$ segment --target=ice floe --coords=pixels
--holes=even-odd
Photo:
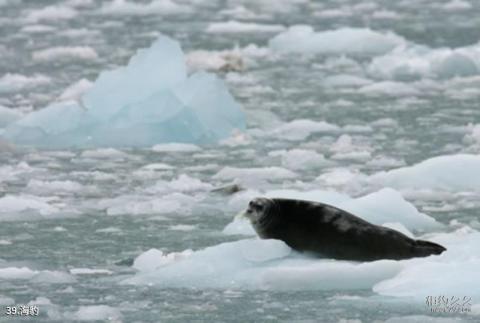
[[[54,47],[36,51],[32,52],[32,59],[37,62],[46,62],[68,60],[94,60],[98,58],[96,51],[91,47],[87,46],[83,46],[65,47],[59,46],[61,47]]]
[[[305,119],[297,119],[290,122],[280,125],[272,130],[267,134],[269,135],[282,138],[288,140],[295,141],[299,141],[303,140],[307,138],[312,134],[321,133],[329,133],[338,131],[341,128],[336,125],[323,121],[316,121]]]
[[[374,58],[368,67],[368,71],[371,75],[388,79],[405,80],[429,77],[442,78],[462,77],[476,75],[480,72],[480,45],[479,43],[470,46],[452,49],[450,48],[432,48],[416,45],[402,46],[385,55]]]
[[[433,189],[449,191],[476,191],[480,190],[480,156],[476,155],[461,154],[441,156],[431,158],[412,166],[404,167],[374,174],[367,181],[378,185],[387,186],[399,189]]]
[[[40,270],[33,270],[27,267],[5,267],[0,269],[0,279],[5,280],[28,280],[33,283],[60,284],[70,283],[75,282],[75,278],[67,273],[59,271]]]
[[[277,290],[371,290],[382,295],[401,297],[414,297],[423,299],[428,295],[438,295],[450,292],[476,296],[480,289],[471,278],[480,262],[474,246],[479,245],[480,233],[467,227],[462,227],[451,233],[430,233],[423,237],[446,246],[448,250],[441,255],[399,261],[385,260],[370,262],[357,262],[312,258],[295,252],[279,240],[249,239],[223,243],[196,251],[175,252],[167,254],[157,249],[152,249],[138,256],[133,265],[139,272],[135,275],[122,283],[179,288],[222,288]],[[302,192],[289,190],[267,192],[265,196],[287,197],[321,201],[329,203],[350,211],[374,223],[381,224],[413,236],[410,230],[426,229],[430,230],[440,228],[439,224],[430,217],[417,211],[414,207],[393,190],[385,189],[367,196],[355,199],[335,192],[313,191]],[[246,226],[246,221],[242,217],[238,217],[224,229],[224,234],[233,234],[254,235],[253,229]],[[447,272],[453,279],[444,279]]]
[[[78,12],[74,9],[66,6],[56,5],[51,6],[47,6],[40,9],[34,10],[28,13],[25,19],[28,23],[29,22],[33,23],[41,21],[47,21],[66,20],[71,19],[77,16]]]
[[[230,20],[226,22],[218,22],[212,23],[207,27],[206,31],[210,33],[232,33],[265,32],[278,32],[282,31],[286,28],[281,25],[272,25],[252,23],[248,23]]]
[[[407,42],[401,37],[392,33],[382,33],[366,28],[344,28],[333,30],[315,32],[311,26],[305,25],[298,25],[291,27],[286,31],[276,36],[270,40],[269,45],[272,50],[283,52],[295,52],[337,54],[379,55],[389,52],[396,47]]]
[[[246,239],[233,242],[224,243],[198,251],[186,253],[174,260],[162,261],[166,256],[159,251],[155,252],[150,251],[137,257],[145,263],[140,267],[136,267],[140,272],[133,277],[127,279],[122,283],[131,284],[146,284],[160,287],[191,288],[218,288],[292,290],[364,289],[384,280],[395,276],[401,270],[402,266],[399,262],[385,260],[369,263],[342,262],[331,260],[322,260],[305,257],[291,250],[284,242],[277,240]]]
[[[276,157],[281,157],[281,162],[283,166],[289,169],[297,170],[314,169],[321,168],[327,166],[331,164],[323,155],[318,153],[314,151],[302,149],[292,149],[290,150],[285,150],[275,151],[269,152],[269,156]]]
[[[51,198],[41,198],[36,196],[24,195],[14,196],[16,195],[7,195],[0,198],[0,221],[10,221],[41,218],[48,218],[55,217],[55,214],[59,212],[60,209],[48,203]]]
[[[19,74],[13,74],[7,73],[0,78],[0,93],[10,93],[17,92],[30,89],[41,86],[45,86],[51,82],[50,78],[42,75],[26,76]]]
[[[184,5],[178,4],[176,2],[169,0],[153,0],[147,3],[138,3],[134,1],[120,0],[113,0],[104,4],[99,10],[100,14],[111,15],[118,15],[122,16],[135,15],[141,16],[146,15],[163,15],[176,14],[188,12],[190,8]]]
[[[101,73],[90,89],[77,101],[59,102],[29,114],[7,127],[3,136],[14,143],[44,147],[129,146],[151,146],[158,143],[174,142],[195,143],[211,143],[230,136],[235,129],[245,129],[244,114],[229,92],[223,82],[211,74],[200,72],[187,77],[183,54],[177,42],[164,36],[160,36],[149,49],[140,50],[131,59],[128,66]]]
[[[119,309],[106,305],[92,305],[88,306],[81,306],[76,312],[72,313],[71,317],[79,321],[112,321],[117,322],[121,321],[122,315]]]

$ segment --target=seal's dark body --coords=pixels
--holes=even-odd
[[[447,249],[437,244],[421,240],[414,240],[399,232],[388,228],[372,224],[352,214],[332,206],[320,203],[299,200],[283,199],[271,199],[274,203],[268,207],[266,217],[257,225],[253,225],[261,238],[277,239],[282,240],[292,248],[299,251],[311,253],[324,257],[347,260],[368,261],[383,259],[403,259],[428,256],[434,254],[440,254]]]

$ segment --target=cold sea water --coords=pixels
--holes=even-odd
[[[84,1],[0,0],[0,155],[0,322],[100,321],[129,322],[476,322],[480,321],[480,217],[480,2],[474,0],[328,1],[220,0]],[[101,72],[124,66],[140,48],[148,48],[162,34],[181,44],[189,73],[206,69],[222,80],[243,111],[246,128],[214,142],[161,143],[144,145],[101,144],[75,145],[67,135],[61,146],[39,141],[42,130],[29,134],[32,144],[26,146],[10,135],[11,127],[31,113],[57,102],[81,100]],[[309,258],[293,251],[280,241],[259,241],[245,220],[238,216],[252,197],[265,195],[298,198],[326,202],[348,210],[376,224],[386,225],[412,236],[437,242],[449,249],[443,255],[411,260],[362,263]],[[75,116],[59,114],[49,122],[59,127],[76,123]],[[38,314],[12,315],[22,305],[39,310]]]

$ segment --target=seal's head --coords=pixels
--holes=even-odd
[[[275,202],[271,199],[259,197],[250,201],[247,209],[244,214],[251,222],[255,230],[259,235],[261,237],[263,237],[266,226],[272,221],[271,217],[274,211]]]

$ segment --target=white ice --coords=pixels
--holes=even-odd
[[[405,80],[423,78],[451,78],[456,76],[462,77],[480,74],[480,42],[474,45],[458,48],[430,48],[425,46],[413,45],[399,47],[387,54],[374,58],[368,67],[368,71],[372,76],[385,78],[388,79]]]
[[[134,1],[120,0],[113,0],[103,4],[99,11],[101,14],[110,15],[128,16],[129,15],[139,16],[154,15],[162,15],[179,14],[187,12],[191,9],[184,5],[177,4],[175,1],[167,0],[153,0],[147,3],[138,3]]]
[[[371,288],[374,284],[386,279],[394,277],[403,267],[399,262],[385,260],[369,263],[344,262],[331,260],[320,260],[303,256],[293,251],[283,241],[275,240],[248,239],[224,243],[198,251],[188,253],[169,261],[161,261],[167,257],[159,251],[155,252],[150,251],[139,256],[136,261],[142,258],[143,265],[135,267],[139,270],[137,275],[124,281],[127,284],[146,284],[160,287],[189,288],[228,288],[278,290],[319,290],[342,289],[360,289]]]
[[[247,23],[236,21],[231,20],[226,22],[218,22],[212,23],[207,27],[206,31],[210,33],[239,33],[272,32],[279,32],[284,30],[286,28],[282,25],[274,25],[251,23]]]
[[[74,46],[70,47],[60,46],[58,47],[53,47],[41,50],[35,51],[32,54],[32,58],[35,62],[50,63],[53,61],[58,62],[58,61],[67,60],[69,61],[74,60],[81,60],[88,61],[95,60],[99,57],[96,52],[92,47],[86,46]]]
[[[152,249],[140,255],[135,261],[135,267],[139,273],[123,282],[129,284],[152,285],[164,288],[228,288],[274,290],[372,290],[376,293],[383,295],[424,299],[428,295],[458,294],[474,297],[480,296],[480,287],[478,277],[480,233],[468,227],[462,227],[456,231],[449,233],[431,233],[414,237],[430,240],[444,245],[448,250],[441,255],[397,261],[385,260],[369,262],[355,262],[313,258],[294,252],[280,240],[261,240],[257,238],[224,243],[196,251],[187,250],[183,252],[166,254],[158,249]],[[392,190],[384,190],[355,200],[339,193],[316,191],[305,192],[289,191],[269,191],[267,196],[302,198],[312,200],[320,200],[348,209],[356,209],[355,213],[374,223],[383,224],[412,236],[407,227],[417,229],[423,226],[430,230],[440,227],[433,219],[419,212]],[[228,225],[224,232],[230,234],[239,234],[234,225]],[[241,218],[237,218],[233,223],[242,224]],[[384,210],[390,210],[389,215],[385,216]],[[371,212],[374,207],[378,213]]]
[[[95,82],[78,101],[59,102],[29,114],[7,127],[3,136],[14,143],[44,147],[129,146],[151,146],[155,144],[171,142],[196,143],[213,143],[230,136],[235,131],[245,129],[245,120],[243,112],[228,91],[224,83],[212,74],[199,72],[187,77],[184,56],[177,42],[165,36],[160,36],[149,49],[139,50],[131,59],[128,65],[111,71],[101,73]]]
[[[480,190],[480,156],[476,155],[460,154],[434,157],[412,166],[404,167],[384,172],[380,172],[371,176],[367,181],[378,185],[387,186],[399,189],[432,189],[458,192],[461,191],[476,191]]]
[[[403,38],[393,33],[382,33],[366,28],[344,28],[333,30],[315,32],[311,26],[305,25],[297,25],[291,27],[286,31],[272,38],[269,43],[270,48],[276,51],[285,52],[292,52],[338,54],[378,55],[384,54],[405,43]]]

